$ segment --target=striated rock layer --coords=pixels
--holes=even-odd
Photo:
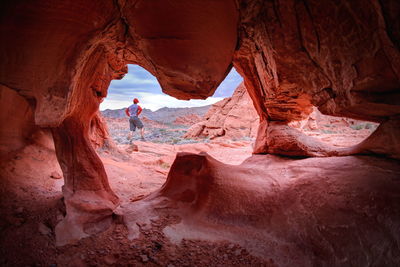
[[[190,128],[188,130],[184,137],[186,138],[207,137],[213,138],[218,137],[224,137],[232,139],[247,137],[255,137],[258,127],[259,118],[253,106],[252,100],[250,98],[243,83],[241,83],[236,89],[233,94],[232,97],[226,98],[212,105],[212,106],[204,117],[203,120],[195,124]]]
[[[240,47],[235,51],[234,66],[244,78],[246,87],[262,120],[288,122],[305,118],[312,110],[312,104],[325,114],[385,123],[388,120],[396,120],[400,110],[400,83],[399,20],[395,13],[400,10],[400,4],[395,1],[330,1],[240,1],[241,16],[239,30]],[[264,147],[264,152],[269,153],[267,126],[264,133],[259,131],[257,147]],[[282,141],[279,154],[292,154]],[[392,147],[389,145],[381,148],[381,152]]]

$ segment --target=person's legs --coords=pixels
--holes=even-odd
[[[134,121],[132,117],[129,118],[130,131],[129,131],[127,139],[130,140],[132,137],[133,133],[136,129],[135,121]]]
[[[137,117],[135,117],[133,118],[135,126],[139,129],[140,129],[141,137],[142,140],[144,140],[144,128],[143,124],[139,118]]]
[[[144,139],[144,127],[142,127],[141,130],[141,138]]]

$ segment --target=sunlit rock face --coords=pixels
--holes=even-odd
[[[187,138],[202,138],[206,137],[213,138],[217,138],[222,137],[228,139],[238,139],[248,137],[255,137],[258,129],[259,119],[252,102],[243,83],[241,83],[235,90],[232,97],[226,98],[212,105],[201,121],[191,126],[188,130],[184,137]]]
[[[57,155],[65,181],[63,189],[67,213],[65,219],[56,227],[57,245],[63,245],[105,229],[112,223],[111,217],[120,200],[110,188],[103,165],[95,151],[92,142],[98,106],[106,95],[110,80],[122,78],[127,69],[126,63],[139,64],[155,75],[166,93],[181,99],[204,98],[211,95],[233,65],[244,78],[246,87],[260,118],[260,123],[254,153],[270,153],[289,156],[338,156],[358,153],[373,154],[400,159],[399,126],[400,101],[399,2],[394,0],[380,1],[296,1],[292,0],[274,1],[195,0],[191,1],[132,1],[49,1],[45,0],[37,2],[8,0],[1,3],[0,83],[5,96],[28,110],[15,112],[15,131],[1,131],[7,151],[25,145],[21,141],[35,126],[51,128]],[[225,173],[226,177],[213,179],[205,170],[225,172],[227,167],[203,156],[194,158],[192,164],[175,164],[168,182],[177,180],[183,171],[193,173],[200,185],[199,190],[181,192],[165,189],[159,194],[176,200],[195,203],[192,208],[206,208],[199,216],[225,211],[215,222],[240,223],[244,228],[251,223],[235,201],[247,200],[242,204],[254,208],[251,213],[266,215],[252,224],[253,229],[272,227],[275,236],[283,235],[287,229],[303,229],[302,235],[291,234],[281,240],[294,240],[303,248],[317,254],[321,252],[313,246],[313,236],[322,234],[307,227],[292,226],[291,215],[283,214],[294,202],[286,201],[298,192],[313,193],[326,187],[317,185],[316,190],[296,190],[304,184],[292,183],[290,179],[282,182],[290,193],[283,192],[280,199],[273,199],[276,185],[262,180],[266,166],[256,158],[247,162],[238,183],[228,179],[235,171]],[[287,128],[289,122],[304,119],[312,110],[313,105],[326,114],[380,122],[380,126],[374,134],[358,146],[338,151],[328,147]],[[381,225],[396,225],[375,235],[374,244],[385,240],[384,233],[397,238],[398,210],[393,201],[395,194],[389,196],[391,205]],[[200,191],[208,197],[201,197],[210,203],[217,201],[231,184],[237,197],[215,211],[192,198]],[[314,215],[313,210],[317,211],[331,229],[323,234],[321,242],[325,236],[336,246],[342,241],[334,238],[335,230],[345,224],[329,225],[329,215],[345,204],[331,208],[311,209],[304,214]],[[306,161],[303,175],[318,176],[322,161]],[[254,193],[254,170],[261,187],[268,195],[264,198]],[[324,173],[328,176],[345,163],[340,160],[328,161],[330,168]],[[266,221],[272,213],[266,209],[271,202],[284,206],[277,209],[275,220]],[[387,167],[392,175],[398,175],[397,162],[387,165],[383,163],[373,170]],[[340,182],[353,174],[350,168],[344,168],[334,182]],[[364,207],[372,207],[375,199],[365,200],[368,194],[360,194]],[[340,194],[345,186],[336,188],[332,183],[328,194]],[[375,164],[369,159],[354,161],[367,167]],[[367,213],[379,219],[381,208]],[[362,236],[368,236],[371,219],[362,232]],[[327,262],[337,264],[345,260],[344,256]],[[345,218],[359,223],[360,219],[348,214]],[[8,104],[0,107],[1,111],[12,110],[12,106]],[[348,192],[346,201],[352,202],[353,193]],[[308,201],[315,203],[320,199],[312,195]],[[322,251],[330,255],[337,246]],[[384,187],[399,191],[390,182]],[[277,172],[271,180],[280,179],[282,173]],[[292,168],[295,179],[300,168]],[[10,132],[20,133],[13,141]],[[379,172],[379,176],[384,180],[385,173]],[[393,262],[381,260],[382,265]],[[314,259],[305,257],[304,263]],[[360,172],[355,177],[361,181]],[[361,260],[354,263],[368,264]],[[2,116],[2,128],[6,121]],[[288,223],[280,228],[280,222]],[[355,193],[360,187],[353,186]],[[370,183],[364,187],[368,192]],[[288,164],[285,160],[278,164]]]

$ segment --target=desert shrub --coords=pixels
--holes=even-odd
[[[351,125],[350,128],[352,128],[354,130],[360,130],[364,128],[364,125],[362,124],[358,124],[356,125]]]
[[[173,138],[172,140],[172,144],[178,144],[180,140],[179,138]]]
[[[165,169],[169,169],[171,167],[168,163],[164,162],[163,161],[160,165],[160,167],[161,167]]]
[[[370,123],[366,123],[365,128],[366,129],[372,129],[373,127],[374,126]]]

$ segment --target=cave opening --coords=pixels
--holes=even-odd
[[[144,68],[137,65],[129,64],[127,73],[122,80],[113,80],[108,89],[107,96],[100,105],[101,119],[107,127],[106,142],[98,147],[97,151],[105,167],[109,182],[111,187],[123,202],[139,199],[158,189],[164,184],[167,174],[178,152],[189,152],[196,153],[205,152],[222,162],[228,164],[239,164],[251,155],[255,138],[257,131],[259,118],[249,95],[243,84],[243,79],[233,67],[211,97],[204,100],[195,99],[189,100],[180,100],[163,93],[160,85],[156,78]],[[138,129],[130,134],[129,119],[125,112],[126,108],[131,105],[134,98],[139,100],[138,104],[143,109],[139,117],[144,126],[144,141]]]
[[[288,124],[291,127],[303,133],[308,136],[315,138],[317,140],[336,148],[346,148],[354,146],[360,143],[372,135],[374,131],[379,127],[379,123],[354,119],[343,117],[339,117],[326,115],[320,112],[317,107],[314,106],[311,112],[306,119],[298,121],[293,121]]]

